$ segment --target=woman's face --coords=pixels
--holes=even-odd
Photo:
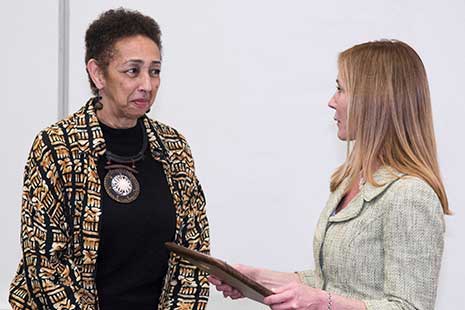
[[[336,121],[338,127],[338,131],[337,135],[340,140],[347,140],[348,136],[346,131],[347,127],[347,112],[348,98],[347,91],[345,87],[344,80],[343,82],[339,76],[336,81],[336,92],[331,98],[328,104],[329,107],[335,110],[334,120]]]
[[[116,123],[118,124],[107,124],[119,127],[123,127],[125,123],[129,125],[135,124],[138,118],[145,114],[151,107],[155,99],[160,83],[160,74],[161,60],[160,51],[157,45],[150,39],[144,36],[139,35],[121,39],[114,44],[114,51],[107,69],[102,78],[103,82],[103,86],[98,93],[103,97],[101,101],[103,105],[102,115],[106,115],[109,123]]]

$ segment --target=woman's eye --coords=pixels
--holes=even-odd
[[[128,75],[133,75],[137,74],[139,70],[137,69],[139,68],[131,68],[126,71],[126,73],[130,74]]]
[[[151,69],[150,71],[150,75],[153,77],[158,77],[160,73],[160,69]]]
[[[336,85],[336,88],[338,92],[341,92],[342,90],[342,88],[338,85]]]

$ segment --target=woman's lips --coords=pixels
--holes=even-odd
[[[137,100],[132,100],[133,103],[139,107],[147,107],[149,105],[149,101],[145,99],[135,99]]]

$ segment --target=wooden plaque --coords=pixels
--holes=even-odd
[[[178,245],[172,242],[166,242],[165,245],[168,249],[174,252],[187,260],[202,270],[212,275],[235,288],[241,292],[246,297],[261,303],[263,303],[264,297],[274,294],[271,290],[267,288],[243,274],[233,267],[225,262],[219,259],[213,257]]]

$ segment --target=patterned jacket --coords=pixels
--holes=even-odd
[[[384,166],[375,173],[375,180],[383,186],[379,187],[366,183],[346,208],[334,215],[332,214],[347,189],[348,182],[343,182],[330,196],[326,207],[322,212],[315,232],[314,243],[315,270],[299,273],[302,280],[309,285],[351,298],[363,300],[367,310],[417,310],[434,310],[440,266],[444,243],[444,220],[442,208],[439,199],[431,187],[419,178],[402,175]]]
[[[35,139],[26,164],[22,199],[21,222],[22,259],[10,288],[9,300],[13,309],[99,309],[95,279],[97,254],[99,243],[99,221],[101,214],[101,184],[97,171],[97,158],[105,153],[105,143],[91,99],[84,107],[74,114],[42,131]],[[194,162],[187,142],[176,130],[144,116],[144,122],[152,156],[162,163],[176,210],[176,225],[175,242],[179,244],[209,254],[209,229],[205,209],[205,200],[203,192],[194,172]],[[206,274],[179,257],[171,253],[158,309],[200,309],[205,309],[209,293],[209,287]]]

